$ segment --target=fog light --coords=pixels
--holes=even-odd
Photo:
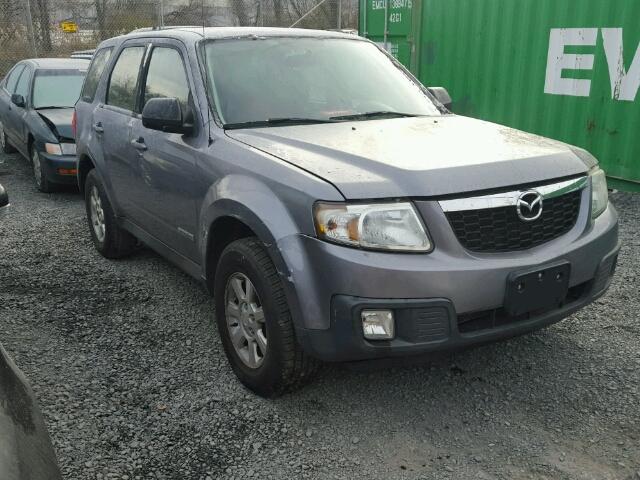
[[[393,312],[389,310],[363,310],[361,316],[364,334],[364,338],[371,340],[386,340],[393,339],[395,335],[394,321]]]

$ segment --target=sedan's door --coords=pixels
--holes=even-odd
[[[197,228],[196,207],[197,180],[196,159],[197,148],[203,140],[201,134],[185,135],[158,131],[145,128],[140,118],[134,121],[131,140],[138,153],[141,179],[139,190],[140,208],[144,208],[146,220],[143,226],[149,233],[182,255],[194,261],[198,259],[195,237]],[[154,41],[150,54],[142,89],[142,107],[150,98],[176,98],[179,102],[183,112],[191,112],[197,126],[197,115],[191,96],[193,82],[188,68],[187,55],[181,43],[166,39]]]
[[[31,66],[27,65],[22,72],[16,86],[14,94],[21,95],[25,101],[25,106],[18,106],[12,103],[8,116],[8,121],[7,125],[10,129],[13,145],[22,153],[28,157],[29,155],[27,142],[28,138],[28,129],[26,120],[28,107],[30,99],[30,92],[33,76],[33,70]]]
[[[137,223],[142,223],[144,219],[139,206],[141,202],[139,185],[138,152],[130,142],[131,131],[137,115],[138,108],[140,71],[147,45],[139,43],[127,43],[121,51],[110,73],[104,105],[100,105],[94,111],[92,128],[102,146],[103,157],[118,207],[118,214],[123,215]]]
[[[10,115],[14,106],[10,98],[15,91],[17,84],[22,72],[25,68],[25,64],[17,64],[9,73],[2,83],[2,87],[0,90],[0,125],[7,141],[13,144],[15,141],[15,131],[12,127],[10,119]]]

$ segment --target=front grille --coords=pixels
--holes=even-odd
[[[576,223],[579,211],[582,191],[578,190],[557,197],[544,200],[542,215],[536,221],[526,222],[519,218],[515,206],[511,206],[473,210],[451,211],[445,213],[458,239],[464,248],[472,251],[494,253],[529,249],[559,237],[571,230]]]

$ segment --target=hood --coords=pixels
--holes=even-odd
[[[73,140],[73,136],[71,127],[71,123],[74,110],[73,108],[60,108],[58,109],[40,109],[36,111],[45,121],[59,139],[64,138],[69,140]]]
[[[587,166],[574,152],[573,148],[563,143],[487,122],[453,115],[438,117],[421,117],[235,130],[227,130],[227,135],[244,143],[280,158],[324,179],[336,186],[347,199],[438,196],[533,183],[587,172]]]

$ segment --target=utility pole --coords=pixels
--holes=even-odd
[[[338,1],[337,16],[337,29],[340,30],[341,30],[342,10],[342,0],[336,0]]]
[[[26,0],[25,5],[25,14],[27,26],[27,29],[31,44],[34,57],[38,56],[32,19],[31,10],[30,0]]]

